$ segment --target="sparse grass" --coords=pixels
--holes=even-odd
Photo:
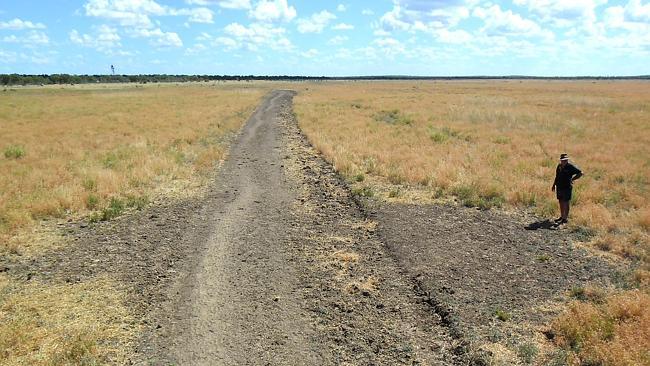
[[[508,312],[502,309],[496,309],[494,313],[495,317],[499,320],[502,321],[506,321],[510,320],[511,316],[512,315]]]
[[[525,343],[518,346],[518,355],[521,360],[527,364],[531,364],[535,359],[539,352],[539,350],[535,344],[531,343]]]
[[[374,196],[374,192],[372,188],[369,186],[365,186],[358,188],[354,188],[352,191],[353,194],[357,196],[369,198]]]
[[[554,342],[568,353],[569,364],[584,365],[646,365],[650,363],[650,338],[648,334],[650,330],[650,295],[634,290],[612,296],[602,303],[582,302],[578,301],[570,304],[568,311],[553,322]]]
[[[385,123],[393,125],[410,125],[414,122],[412,118],[404,114],[398,109],[395,109],[387,111],[383,110],[375,114],[374,118],[376,121]]]
[[[12,285],[6,276],[0,274],[0,364],[5,365],[79,365],[122,364],[126,362],[125,356],[133,345],[138,328],[136,321],[129,314],[124,304],[124,294],[116,289],[110,281],[102,280],[79,284],[66,284],[56,285],[40,283],[32,283],[22,286]]]
[[[35,222],[55,218],[88,216],[95,220],[108,220],[117,216],[129,207],[142,208],[146,203],[145,197],[153,197],[158,194],[179,195],[190,187],[199,185],[201,180],[224,155],[227,138],[238,129],[257,105],[268,87],[232,83],[223,85],[200,84],[149,86],[137,88],[129,85],[98,85],[62,89],[44,88],[28,88],[4,95],[0,108],[0,122],[5,159],[0,159],[0,242],[5,243],[22,230],[28,230]],[[0,251],[8,249],[0,245]]]
[[[418,82],[418,88],[407,82],[357,83],[327,83],[313,84],[295,98],[295,110],[301,127],[312,142],[343,176],[352,177],[360,171],[366,173],[363,185],[355,184],[354,193],[387,192],[386,197],[396,199],[416,197],[417,201],[456,198],[461,205],[486,209],[498,207],[526,209],[544,217],[557,216],[557,202],[550,188],[558,155],[567,151],[586,174],[575,186],[570,228],[575,236],[592,247],[618,256],[638,266],[630,281],[645,297],[650,291],[650,119],[647,107],[650,103],[650,82],[488,82]],[[625,359],[632,348],[642,349],[650,337],[648,324],[640,322],[641,332],[630,338],[627,326],[613,326],[612,340],[589,337],[580,342],[583,350],[602,346]],[[630,305],[635,304],[637,292],[626,292],[616,297],[595,295],[584,289],[573,296],[606,303],[628,301]],[[559,364],[569,363],[582,352],[565,346],[550,363]],[[613,318],[613,306],[589,303],[603,317]],[[640,318],[648,319],[650,306],[640,309]],[[411,123],[398,125],[399,116],[408,116]],[[600,357],[605,365],[626,363]]]

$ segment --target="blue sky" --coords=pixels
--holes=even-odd
[[[244,0],[36,0],[12,1],[0,1],[0,73],[49,73],[106,74],[114,64],[118,73],[229,74],[337,76],[362,75],[530,75],[549,76],[650,74],[650,1],[636,0],[611,1],[605,0],[523,0],[501,1],[464,0],[376,0],[372,1]]]

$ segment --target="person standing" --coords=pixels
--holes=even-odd
[[[570,202],[572,195],[573,182],[581,177],[583,173],[580,169],[570,162],[568,154],[564,153],[560,155],[560,163],[557,165],[555,179],[552,187],[552,191],[555,191],[559,204],[561,216],[557,219],[555,221],[558,225],[567,223],[569,214]]]

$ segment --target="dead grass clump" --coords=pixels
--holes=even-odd
[[[4,276],[0,279],[0,356],[3,365],[69,365],[124,364],[125,356],[131,346],[138,327],[124,305],[124,295],[109,281],[103,280],[77,284],[54,284],[32,283],[20,288],[10,283],[8,277]]]
[[[374,277],[371,276],[363,280],[357,281],[353,281],[349,283],[345,286],[345,291],[351,294],[355,294],[359,293],[365,296],[368,296],[376,292],[379,281]]]
[[[635,290],[622,293],[609,297],[606,302],[600,304],[588,302],[574,302],[569,305],[569,309],[552,323],[555,344],[569,352],[570,363],[578,365],[639,365],[648,364],[650,358],[650,312],[646,309],[650,308],[650,295]]]
[[[343,250],[334,253],[333,256],[338,260],[344,263],[357,263],[359,260],[359,255],[356,253],[351,252]]]

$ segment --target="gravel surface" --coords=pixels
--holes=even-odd
[[[556,315],[560,308],[557,304],[565,302],[571,289],[583,287],[589,284],[607,287],[612,285],[612,278],[617,278],[617,272],[625,270],[588,253],[572,244],[576,239],[568,229],[552,227],[548,221],[523,214],[491,210],[484,211],[450,205],[413,205],[370,202],[373,212],[371,217],[379,222],[378,233],[398,262],[417,283],[419,291],[429,297],[429,302],[448,324],[454,335],[468,342],[479,344],[497,342],[514,346],[532,339],[543,330],[543,325]],[[498,319],[497,311],[508,319]]]

